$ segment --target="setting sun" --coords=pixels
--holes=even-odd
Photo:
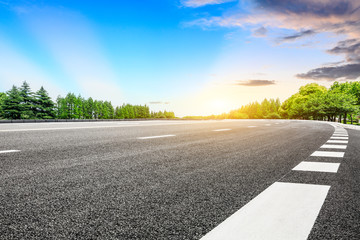
[[[209,107],[213,110],[211,111],[215,113],[213,114],[220,114],[229,110],[231,103],[230,105],[229,101],[222,99],[216,99],[211,101],[210,100]]]

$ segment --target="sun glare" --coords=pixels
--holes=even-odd
[[[225,112],[229,110],[230,105],[229,102],[223,99],[215,99],[210,102],[209,107],[211,108],[211,112],[214,114],[220,114]]]

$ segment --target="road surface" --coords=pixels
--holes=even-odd
[[[229,120],[225,121],[155,121],[0,124],[0,239],[216,239],[270,239],[360,239],[360,131],[333,126],[323,122],[275,120]]]

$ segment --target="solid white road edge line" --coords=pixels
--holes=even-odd
[[[32,131],[45,131],[50,130],[48,131],[55,130],[65,130],[82,129],[92,129],[109,128],[117,128],[128,127],[141,126],[139,125],[118,125],[114,126],[98,126],[80,127],[73,127],[55,128],[47,128],[29,129],[14,129],[0,130],[0,132],[15,132]]]
[[[137,139],[150,139],[159,138],[172,137],[177,135],[160,135],[158,136],[153,136],[141,137],[137,137]]]
[[[185,122],[173,123],[167,123],[159,124],[155,123],[143,124],[134,123],[128,124],[123,124],[113,123],[117,125],[105,126],[95,126],[75,127],[67,127],[55,128],[51,127],[47,128],[39,128],[19,129],[6,129],[0,130],[0,132],[14,132],[33,131],[40,131],[63,130],[82,129],[91,129],[110,128],[114,128],[133,127],[140,127],[157,126],[178,125],[193,124],[197,124],[202,123],[205,121],[187,122],[183,121]]]
[[[218,129],[214,130],[211,130],[216,132],[223,131],[230,131],[232,129]]]
[[[337,145],[325,144],[320,147],[321,148],[336,149],[346,149],[347,147],[347,145]]]
[[[20,150],[2,150],[4,151],[0,151],[0,153],[7,153],[20,152]]]
[[[243,207],[203,237],[201,240],[228,240],[249,239],[256,240],[265,239],[270,240],[281,239],[306,240],[313,226],[331,186],[293,183],[276,182],[265,190]]]
[[[324,151],[315,151],[315,152],[310,155],[310,156],[321,157],[337,157],[342,158],[344,156],[344,152],[340,152]]]
[[[336,173],[337,172],[340,165],[340,163],[336,163],[318,162],[311,162],[303,161],[291,170],[298,171],[306,171],[321,172],[325,172]]]

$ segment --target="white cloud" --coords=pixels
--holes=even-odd
[[[259,26],[280,28],[298,30],[311,29],[321,31],[330,31],[338,33],[344,33],[354,36],[360,36],[360,29],[359,25],[360,17],[360,2],[357,0],[350,0],[346,1],[347,5],[345,9],[341,11],[344,0],[307,0],[302,2],[293,0],[288,3],[278,0],[257,0],[258,6],[248,10],[249,13],[240,13],[233,10],[225,13],[221,16],[216,16],[197,19],[186,24],[188,25],[196,25],[204,27],[211,27],[215,26],[226,27],[236,27]]]
[[[189,7],[198,8],[196,7],[201,7],[207,5],[212,5],[221,4],[223,3],[235,1],[236,0],[182,0],[181,2],[184,6]]]
[[[235,27],[248,28],[265,28],[277,29],[281,31],[286,30],[287,32],[292,31],[292,34],[277,39],[281,42],[292,40],[304,39],[317,34],[328,33],[339,35],[348,39],[360,39],[360,1],[356,0],[306,0],[302,1],[294,0],[285,1],[281,0],[254,0],[254,5],[248,9],[248,13],[241,12],[234,10],[225,12],[222,16],[215,16],[197,19],[183,25],[188,26],[199,26],[203,28],[220,27],[226,27],[231,28]],[[313,77],[314,73],[328,76],[333,75],[337,77],[330,78],[330,80],[349,79],[353,79],[360,76],[359,72],[352,71],[355,75],[347,75],[346,71],[359,67],[359,61],[348,61],[348,65],[340,65],[336,67],[328,68],[318,68],[305,74],[298,74],[297,77],[307,78],[315,80],[320,79]],[[334,46],[337,39],[334,37]],[[340,74],[333,74],[338,72]]]

